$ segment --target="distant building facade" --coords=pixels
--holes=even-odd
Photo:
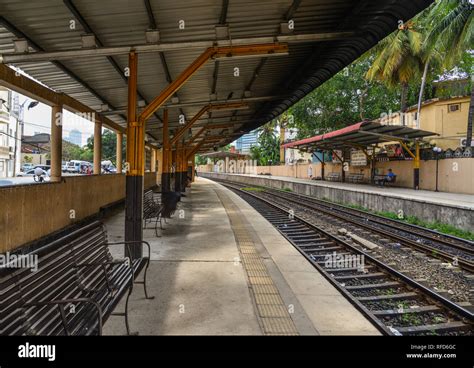
[[[422,105],[420,116],[419,126],[417,126],[417,106],[410,107],[405,114],[405,125],[411,128],[417,128],[439,134],[440,135],[430,139],[430,142],[443,149],[454,149],[465,146],[465,140],[467,132],[467,126],[470,101],[470,96],[464,97],[438,98],[424,101]],[[378,122],[389,125],[401,125],[401,116],[399,111],[376,120]]]
[[[82,147],[82,134],[79,130],[75,129],[71,130],[68,137],[64,139],[67,140],[69,142],[79,146]]]
[[[239,152],[243,154],[249,154],[250,152],[251,147],[257,145],[258,135],[257,131],[255,130],[242,136],[236,140],[236,150]]]
[[[285,165],[293,165],[297,163],[309,163],[315,160],[310,153],[303,152],[296,149],[289,148],[285,148]],[[287,129],[285,132],[285,142],[296,139],[298,130],[293,128],[294,129]]]

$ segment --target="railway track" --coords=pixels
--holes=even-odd
[[[243,190],[238,186],[227,183],[221,183],[238,194],[260,213],[330,282],[384,334],[391,335],[474,335],[474,313],[456,304],[387,265],[363,251],[304,220],[279,204],[274,203],[267,198],[262,198],[255,194]]]
[[[337,219],[346,224],[357,227],[378,235],[382,238],[386,239],[393,243],[397,243],[401,246],[409,247],[433,257],[452,263],[469,272],[474,274],[474,242],[441,233],[417,226],[351,208],[303,195],[266,188],[258,195],[265,196],[271,196],[272,200],[279,199],[283,206],[287,205],[292,208],[313,211]],[[220,181],[241,188],[246,186],[236,183]]]

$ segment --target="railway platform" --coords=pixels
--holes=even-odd
[[[318,198],[351,205],[357,205],[376,212],[390,212],[407,216],[413,216],[428,222],[442,222],[466,230],[474,229],[474,195],[450,193],[394,187],[378,187],[369,185],[337,182],[320,181],[280,176],[201,172],[201,176],[243,183],[251,185],[262,186],[279,189],[287,189],[299,194],[309,195]]]
[[[163,224],[162,237],[156,237],[154,229],[144,229],[144,239],[150,243],[152,252],[149,273],[149,293],[156,297],[152,300],[146,300],[140,287],[134,290],[129,304],[131,329],[145,335],[380,335],[379,331],[346,299],[268,222],[245,201],[227,188],[204,178],[198,178],[181,202],[174,216]],[[124,212],[120,212],[106,220],[109,241],[122,241]],[[121,318],[110,318],[104,326],[104,335],[121,335],[126,332]]]

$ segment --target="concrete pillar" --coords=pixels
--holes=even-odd
[[[195,155],[192,155],[191,157],[192,163],[191,165],[192,169],[192,173],[191,178],[193,183],[195,180]]]
[[[151,163],[150,172],[156,172],[156,157],[157,157],[156,153],[156,149],[152,148],[151,149]]]
[[[93,173],[96,175],[100,175],[101,173],[101,167],[102,145],[102,123],[101,121],[97,121],[95,122],[94,133],[94,157],[93,161],[94,167]]]
[[[56,105],[52,107],[51,128],[51,179],[50,177],[51,182],[56,182],[61,181],[62,171],[62,105]]]
[[[116,135],[117,140],[116,141],[116,163],[117,173],[122,173],[122,163],[123,159],[122,155],[123,135],[123,133],[119,132]]]

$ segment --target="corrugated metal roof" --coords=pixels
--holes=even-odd
[[[348,147],[352,147],[351,144],[357,144],[365,147],[371,145],[383,142],[388,142],[399,139],[405,140],[409,140],[437,135],[439,134],[422,130],[399,125],[387,125],[371,121],[363,121],[334,131],[308,138],[287,143],[281,146],[284,148],[297,148],[303,150],[334,149]]]
[[[31,39],[33,49],[47,51],[81,49],[81,34],[93,31],[103,46],[131,46],[145,43],[145,32],[155,21],[162,43],[217,40],[214,27],[222,21],[228,25],[231,39],[250,37],[274,37],[280,35],[280,22],[290,19],[294,21],[294,34],[325,32],[356,31],[356,35],[348,39],[323,42],[289,43],[289,55],[276,58],[229,59],[209,62],[196,73],[177,93],[181,108],[170,108],[170,127],[178,129],[179,114],[184,114],[189,120],[203,105],[188,106],[187,102],[210,101],[215,84],[216,101],[243,99],[246,88],[250,88],[252,98],[258,98],[249,103],[249,110],[214,112],[202,115],[199,126],[206,122],[220,124],[235,121],[244,124],[235,126],[235,131],[242,132],[251,130],[274,118],[355,59],[396,28],[399,19],[406,21],[430,4],[432,0],[359,0],[236,0],[230,1],[226,12],[223,0],[150,0],[152,18],[147,12],[146,1],[113,0],[37,0],[28,2],[21,0],[0,0],[0,53],[13,52],[13,40],[19,32]],[[16,65],[33,77],[56,91],[63,92],[99,112],[102,104],[108,104],[111,110],[106,116],[124,127],[127,96],[126,77],[122,74],[128,62],[127,55],[107,57],[92,57],[50,62],[20,63]],[[139,98],[149,102],[168,84],[166,66],[172,81],[204,50],[194,48],[139,55],[139,71],[138,86]],[[147,132],[161,140],[161,112],[148,121]],[[234,67],[240,68],[240,77],[234,77]],[[271,100],[257,99],[265,96],[278,96]],[[182,19],[185,23],[185,29],[177,28]],[[80,15],[81,19],[71,10],[71,4]],[[238,137],[234,136],[221,144]]]

